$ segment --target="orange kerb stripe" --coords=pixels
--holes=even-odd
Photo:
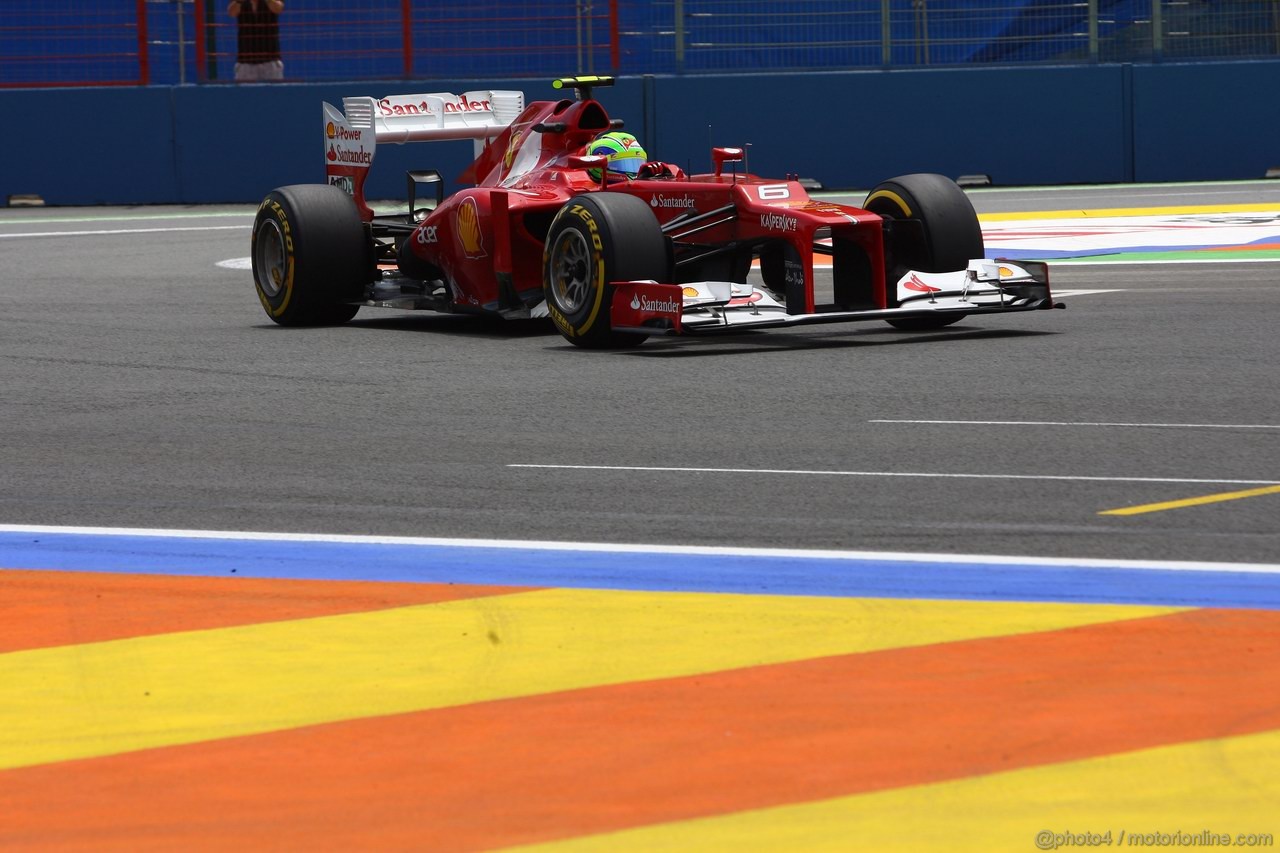
[[[0,653],[37,648],[77,644],[180,631],[207,629],[374,610],[524,591],[528,588],[464,585],[194,577],[0,569]]]
[[[92,838],[94,850],[298,848],[478,849],[605,832],[617,829],[953,779],[1157,746],[1280,728],[1280,612],[1202,610],[1045,633],[871,653],[480,704],[0,773],[0,843],[59,845]]]
[[[1280,243],[1259,243],[1234,246],[1228,246],[1216,247],[1212,249],[1207,249],[1202,251],[1238,251],[1242,252],[1261,251],[1268,251],[1280,249]]]

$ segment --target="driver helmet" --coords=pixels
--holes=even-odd
[[[607,169],[611,175],[616,175],[635,178],[640,168],[648,159],[646,152],[635,137],[630,133],[614,131],[602,135],[588,145],[588,154],[607,156]],[[598,181],[601,176],[599,170],[590,170],[592,177]]]

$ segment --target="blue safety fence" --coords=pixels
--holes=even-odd
[[[288,4],[280,22],[286,79],[299,82],[368,79],[495,79],[580,73],[623,74],[716,74],[1018,64],[1139,62],[1272,58],[1280,56],[1280,0],[808,0],[804,2],[768,0],[542,0],[440,4],[412,0],[311,0]],[[227,0],[6,0],[0,7],[0,87],[127,83],[189,84],[229,82],[236,57],[236,21],[227,13]]]
[[[0,85],[115,85],[144,83],[149,76],[146,66],[148,50],[145,26],[147,18],[135,0],[107,0],[103,2],[72,4],[63,0],[5,0],[0,6]]]

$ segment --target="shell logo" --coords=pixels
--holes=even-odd
[[[455,216],[455,228],[465,256],[469,258],[480,258],[486,256],[479,221],[479,212],[475,199],[469,197],[464,199],[458,207]]]
[[[331,121],[326,124],[326,137],[329,139],[334,139],[336,135],[336,131],[334,123]]]
[[[523,136],[523,131],[516,131],[511,137],[510,141],[503,159],[504,168],[510,169],[521,140]]]
[[[700,294],[696,288],[691,287],[684,287],[681,294],[686,298],[697,298]]]

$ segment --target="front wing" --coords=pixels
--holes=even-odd
[[[937,317],[941,315],[959,315],[1005,313],[1065,307],[1051,298],[1046,264],[1038,262],[983,259],[972,261],[967,269],[948,273],[908,272],[897,281],[897,307],[854,310],[829,309],[816,313],[792,313],[768,291],[749,284],[713,281],[677,285],[652,282],[615,282],[611,316],[613,330],[663,334],[711,334],[758,328],[826,323]]]

